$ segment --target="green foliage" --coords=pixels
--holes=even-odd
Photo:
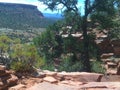
[[[91,21],[92,20],[93,25],[96,22],[100,24],[102,28],[111,28],[113,24],[112,20],[114,15],[115,15],[115,8],[114,1],[116,0],[85,0],[84,3],[84,13],[83,17],[80,16],[81,12],[79,12],[79,8],[77,7],[78,1],[79,0],[38,0],[40,1],[47,5],[49,9],[53,10],[57,10],[62,9],[63,11],[63,15],[65,16],[64,21],[64,27],[70,26],[72,28],[68,30],[68,34],[71,35],[72,32],[74,32],[82,30],[83,36],[83,50],[84,48],[82,55],[83,55],[84,63],[83,63],[86,68],[84,68],[88,71],[92,71],[90,69],[90,62],[89,53],[91,49],[95,49],[93,47],[96,45],[89,45],[92,44],[88,41],[90,41],[88,33],[88,27],[89,29],[88,22],[88,17]],[[72,51],[76,51],[75,44],[72,45],[71,43],[75,41],[72,40],[72,37],[64,42],[64,49],[71,49],[70,52],[75,53]],[[63,8],[59,8],[58,5],[63,5]],[[96,50],[92,50],[93,52]],[[64,8],[66,9],[63,9]]]
[[[45,3],[43,4],[46,4],[50,10],[51,8],[52,11],[56,10],[60,10],[64,8],[64,7],[68,7],[67,8],[68,11],[72,11],[73,9],[73,11],[78,8],[76,6],[78,2],[78,0],[65,0],[67,1],[61,0],[38,0]],[[58,9],[60,8],[58,7],[56,7],[60,4],[63,5],[63,8]]]
[[[32,67],[34,66],[38,68],[43,65],[44,65],[44,61],[43,58],[41,58],[38,54],[37,50],[35,46],[30,44],[21,44],[21,43],[20,39],[12,39],[6,36],[7,35],[4,35],[0,36],[0,63],[2,63],[8,67],[8,68],[12,67],[11,68],[17,71],[30,71],[34,69]]]
[[[109,33],[109,38],[111,38],[113,40],[119,40],[120,38],[120,27],[115,27],[111,29]]]
[[[94,40],[95,40],[96,36],[94,33],[90,33],[89,35],[88,33],[89,41],[89,54],[90,58],[94,58],[98,60],[100,59],[99,56],[100,58],[99,54],[98,50],[99,50],[98,46]]]
[[[67,55],[63,57],[62,56],[62,61],[58,67],[58,70],[61,71],[66,71],[71,72],[78,71],[82,71],[83,67],[83,65],[81,61],[78,61],[74,60],[73,62],[73,56],[71,55]]]
[[[94,23],[96,22],[100,24],[99,28],[100,27],[103,28],[108,28],[112,27],[113,24],[112,19],[112,18],[106,15],[103,15],[99,13],[97,13],[93,15],[92,14],[91,18]]]
[[[46,64],[45,62],[45,65],[41,67],[41,69],[46,70],[54,71],[55,69],[55,65],[54,67],[53,63]]]
[[[114,23],[114,27],[110,29],[109,33],[108,34],[109,38],[113,40],[115,40],[120,39],[120,18],[119,20],[120,16],[118,15],[113,19]]]
[[[83,51],[82,47],[83,49],[83,43],[81,42],[79,42],[79,40],[71,35],[70,34],[67,38],[63,38],[63,45],[64,53],[69,53],[82,52]]]
[[[1,37],[0,35],[0,63],[2,63],[7,66],[9,66],[10,62],[9,57],[10,47],[12,43],[12,40],[8,37],[6,35],[2,35]]]
[[[55,45],[56,47],[58,43],[56,42],[54,33],[52,31],[48,30],[44,32],[43,32],[40,36],[34,39],[34,42],[38,49],[39,54],[43,57],[45,57],[46,63],[48,63],[53,62],[50,60],[52,60],[55,54],[54,47],[55,49]]]
[[[69,35],[67,39],[66,37],[63,41],[63,45],[64,51],[65,52],[69,53],[74,51],[75,47],[75,38],[70,35],[70,37]]]
[[[81,31],[81,23],[82,25],[81,21],[82,23],[82,18],[80,14],[75,12],[69,11],[64,11],[64,18],[65,16],[64,21],[64,27],[68,26],[72,27],[71,28],[70,32],[74,32]]]
[[[56,21],[53,25],[49,25],[47,28],[47,30],[50,30],[54,32],[58,33],[62,30],[61,29],[65,24],[64,25],[64,20],[60,20]]]
[[[17,44],[13,46],[13,49],[11,55],[10,54],[12,61],[11,68],[15,70],[15,71],[19,71],[24,72],[25,71],[29,71],[33,70],[33,67],[31,66],[38,66],[36,67],[40,66],[39,67],[44,64],[44,62],[42,58],[40,57],[39,56],[37,52],[37,51],[36,47],[32,45],[28,45],[24,44],[25,45],[21,44]]]
[[[92,23],[96,23],[95,22],[99,23],[99,24],[101,28],[105,28],[105,29],[113,27],[113,19],[115,15],[115,10],[114,3],[113,5],[114,0],[100,0],[102,1],[96,0],[96,4],[99,5],[94,9],[96,10],[92,13],[91,13],[90,17],[92,21]],[[102,4],[99,4],[100,3]]]
[[[30,65],[23,63],[25,62],[17,61],[16,62],[12,62],[11,67],[11,69],[15,70],[17,72],[28,72],[29,71],[30,72],[34,69],[31,67],[28,66]]]
[[[92,61],[91,64],[92,68],[92,72],[99,73],[105,73],[105,69],[102,65],[102,62],[98,61]]]
[[[2,35],[1,37],[0,35],[0,52],[1,54],[7,52],[9,49],[10,45],[12,42],[12,40],[8,37],[6,35]]]

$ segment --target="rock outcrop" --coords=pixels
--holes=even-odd
[[[120,82],[100,82],[102,78],[103,75],[101,74],[94,73],[78,72],[56,72],[46,71],[46,70],[42,72],[46,75],[43,77],[42,78],[42,82],[40,83],[38,83],[34,85],[31,87],[24,89],[20,89],[23,90],[119,90],[120,88]],[[42,73],[41,75],[43,75]]]
[[[8,89],[11,90],[74,90],[74,88],[77,89],[75,87],[77,86],[77,88],[81,85],[88,84],[86,83],[93,82],[100,82],[102,78],[102,76],[104,75],[95,73],[79,72],[54,72],[46,70],[45,70],[41,72],[38,72],[39,75],[37,75],[33,76],[37,78],[35,80],[35,78],[27,80],[24,79],[22,82],[17,85],[10,88]],[[31,85],[28,84],[31,83]],[[30,83],[27,83],[28,82]]]
[[[19,85],[14,86],[9,88],[8,90],[120,90],[120,82],[116,81],[117,82],[106,82],[102,80],[103,75],[98,73],[94,73],[80,72],[56,72],[45,70],[41,71],[39,71],[38,74],[39,75],[35,74],[32,75],[36,75],[35,76],[27,78],[23,78],[23,80],[22,81],[17,84]]]
[[[18,80],[18,78],[14,75],[13,75],[11,71],[6,70],[6,67],[2,65],[0,65],[0,90],[5,90],[10,86],[16,85]]]

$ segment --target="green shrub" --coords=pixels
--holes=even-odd
[[[50,65],[45,64],[45,65],[41,67],[41,69],[46,70],[54,71],[55,68],[53,64],[48,64]]]
[[[62,58],[62,62],[60,64],[58,68],[59,71],[66,71],[71,72],[78,71],[82,71],[83,67],[82,63],[80,62],[82,61],[73,61],[73,57],[71,56],[67,56]]]
[[[28,72],[33,70],[33,66],[38,67],[42,66],[43,64],[44,66],[44,60],[38,55],[37,50],[34,45],[19,44],[16,44],[13,48],[11,55],[10,55],[12,60],[11,67],[12,69],[16,71],[22,72],[26,71],[24,72],[28,71]]]
[[[98,61],[95,61],[91,62],[92,69],[91,67],[92,71],[92,72],[99,73],[104,73],[105,72],[105,68],[102,67],[102,62]]]
[[[13,70],[18,71],[25,72],[31,69],[32,71],[32,67],[31,67],[27,65],[23,62],[19,61],[14,61],[13,63],[12,61],[11,67]]]

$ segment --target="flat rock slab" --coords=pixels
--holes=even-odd
[[[100,89],[103,90],[120,90],[120,86],[120,82],[90,82],[87,84],[85,84],[81,86],[81,89],[88,89],[89,90],[91,88],[99,88],[99,89],[95,89],[96,90],[100,90]],[[118,89],[118,88],[119,88],[119,89]],[[94,89],[93,89],[93,90],[94,90]]]
[[[45,82],[37,84],[32,87],[31,87],[26,90],[78,90],[80,89],[76,89],[70,86],[62,85],[58,85]]]
[[[84,82],[100,82],[103,75],[103,74],[92,73],[82,72],[68,72],[70,73],[66,72],[59,72],[61,73],[57,73],[57,77],[64,77],[64,79],[69,80],[77,81]]]
[[[42,82],[44,83],[40,83],[33,86],[27,89],[28,90],[120,90],[120,82],[90,82],[86,84],[77,86],[66,85],[62,84],[53,84],[46,82]]]

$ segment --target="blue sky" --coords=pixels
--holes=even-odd
[[[14,3],[18,3],[29,4],[36,5],[41,12],[46,13],[58,13],[55,11],[53,12],[50,10],[49,9],[45,10],[47,7],[47,6],[37,0],[0,0],[0,2],[5,2]],[[78,6],[79,7],[81,7],[81,9],[80,9],[82,13],[84,12],[83,9],[83,4],[84,6],[83,1],[85,0],[77,0],[79,1]],[[60,5],[59,7],[61,7]]]

